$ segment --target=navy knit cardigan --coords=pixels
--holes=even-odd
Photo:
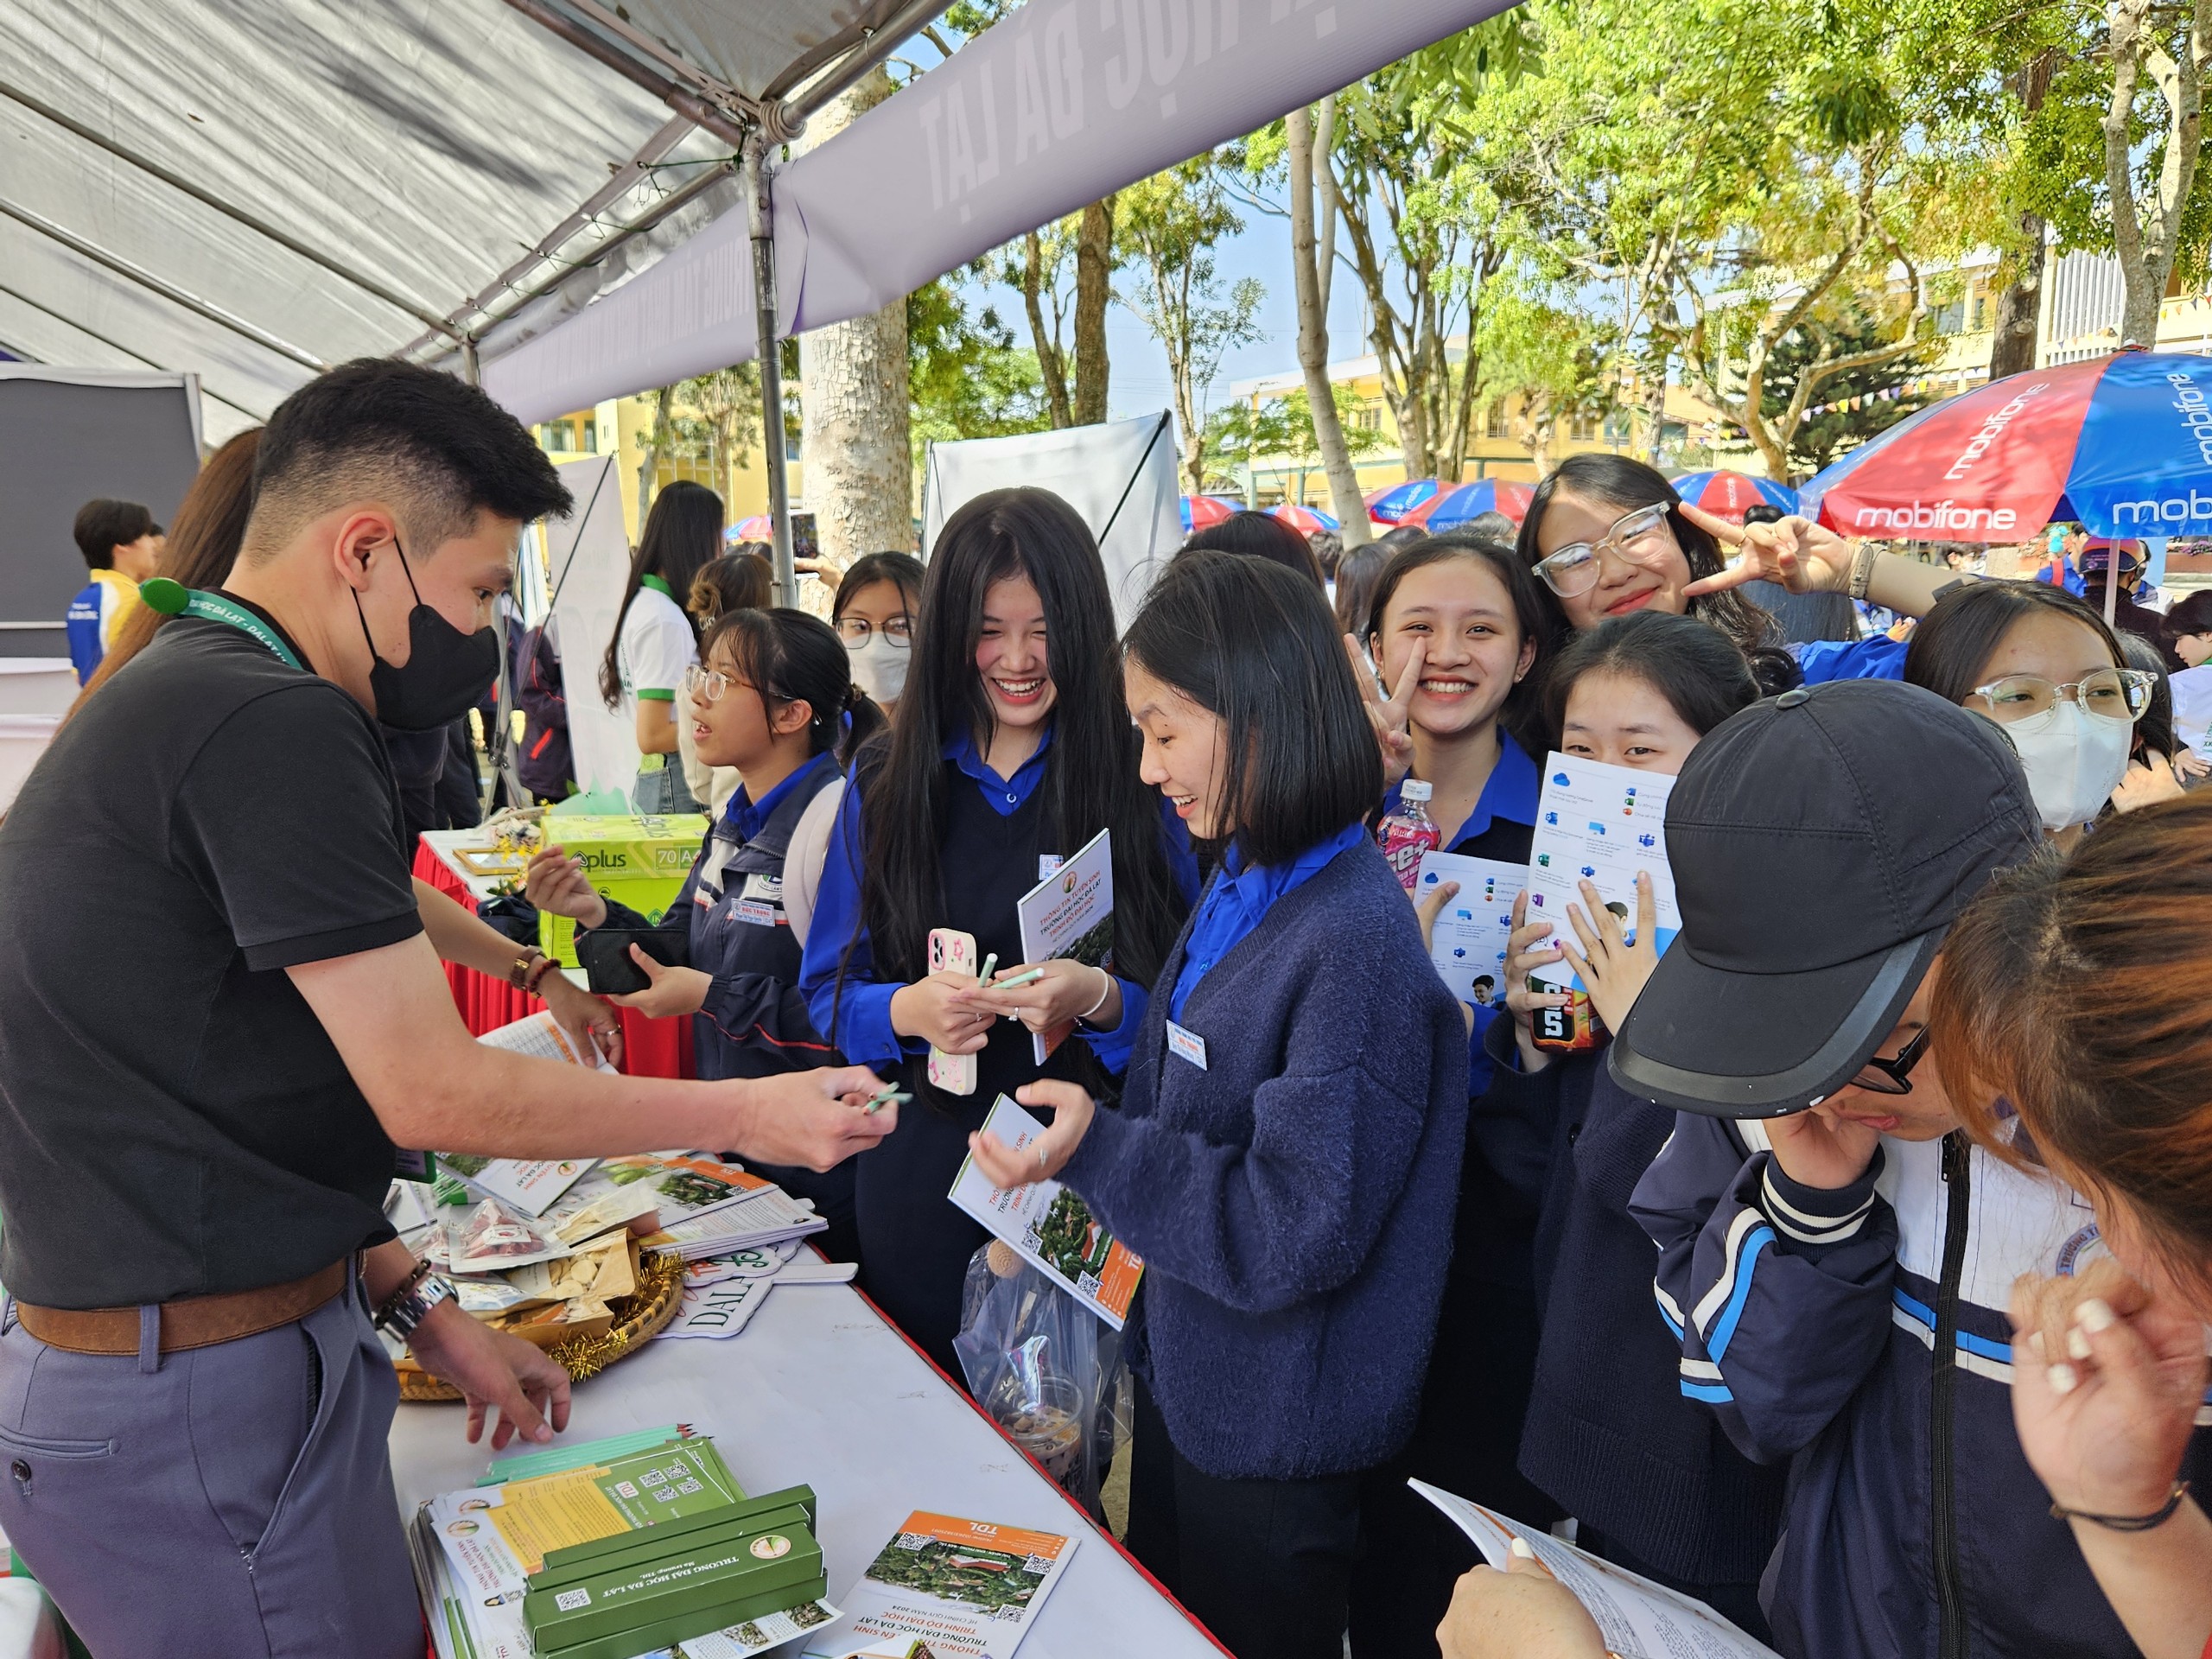
[[[1192,992],[1180,1024],[1205,1041],[1205,1069],[1167,1052],[1167,995],[1182,967],[1188,926],[1166,962],[1134,1051],[1119,1109],[1103,1106],[1062,1178],[1146,1263],[1130,1351],[1184,1459],[1217,1478],[1306,1478],[1368,1469],[1395,1453],[1412,1429],[1449,1256],[1465,1126],[1468,1062],[1463,1017],[1427,959],[1411,906],[1373,844],[1363,841],[1283,898]]]

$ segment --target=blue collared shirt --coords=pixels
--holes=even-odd
[[[1188,998],[1207,973],[1258,927],[1273,905],[1301,886],[1339,855],[1366,838],[1365,824],[1357,821],[1282,864],[1243,868],[1237,849],[1232,845],[1201,901],[1185,947],[1185,959],[1172,991],[1169,1014],[1179,1022]]]
[[[1541,781],[1538,766],[1501,725],[1498,728],[1499,753],[1488,780],[1465,822],[1442,838],[1441,850],[1484,856],[1480,850],[1469,845],[1489,833],[1497,820],[1534,827]],[[1385,816],[1395,810],[1401,801],[1401,785],[1393,785],[1385,795],[1382,810]],[[1525,851],[1502,861],[1525,862]]]
[[[725,807],[724,817],[741,842],[748,842],[756,836],[779,806],[792,791],[824,767],[836,768],[835,754],[826,751],[798,768],[769,791],[759,804],[751,803],[747,788],[741,784]]]
[[[895,1065],[902,1057],[926,1052],[926,1043],[900,1038],[893,1027],[889,1011],[892,997],[902,986],[877,980],[869,937],[862,918],[862,814],[860,791],[848,787],[840,803],[828,846],[798,985],[816,1024],[853,1063]],[[988,767],[969,733],[947,741],[940,753],[975,783],[985,801],[1002,817],[1010,816],[1029,799],[1042,779],[1054,729],[1048,724],[1038,751],[1007,779]],[[1135,981],[1122,977],[1122,1020],[1111,1032],[1080,1031],[1103,1065],[1116,1074],[1123,1070],[1147,1007],[1147,991]],[[1179,842],[1164,835],[1163,849],[1179,882],[1194,887],[1195,865],[1185,835]]]

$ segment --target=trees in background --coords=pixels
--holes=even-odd
[[[1232,203],[1224,158],[1209,153],[1118,192],[1116,228],[1132,279],[1117,296],[1159,341],[1166,358],[1173,405],[1182,438],[1182,465],[1190,493],[1201,493],[1206,476],[1206,397],[1227,350],[1262,337],[1255,318],[1265,292],[1256,279],[1247,277],[1224,286],[1218,276],[1215,245],[1243,227]]]

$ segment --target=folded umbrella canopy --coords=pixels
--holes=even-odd
[[[1408,481],[1370,493],[1365,499],[1370,518],[1373,523],[1395,526],[1411,512],[1435,499],[1446,488],[1440,480],[1430,479]]]
[[[1776,507],[1787,515],[1799,512],[1798,493],[1770,480],[1724,469],[1688,474],[1673,480],[1675,488],[1684,502],[1733,524],[1741,524],[1749,508],[1762,504]]]
[[[2212,358],[2124,351],[2114,355],[2012,375],[1920,410],[1827,468],[1798,490],[1803,512],[1841,532],[1856,536],[2003,543],[2023,541],[2051,522],[2078,521],[2096,535],[2126,537],[2212,535]]]
[[[1229,501],[1218,497],[1184,495],[1180,499],[1180,512],[1183,531],[1186,535],[1223,522],[1237,512],[1243,511],[1243,504]]]
[[[1334,532],[1340,531],[1340,521],[1329,514],[1296,504],[1286,503],[1269,510],[1270,515],[1305,535],[1323,531]]]
[[[1525,518],[1534,493],[1531,486],[1513,481],[1485,479],[1461,486],[1407,514],[1402,521],[1436,532],[1462,526],[1482,514],[1494,511],[1503,514],[1517,524]]]

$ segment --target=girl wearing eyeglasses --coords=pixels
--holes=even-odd
[[[1737,591],[1751,580],[1774,581],[1794,593],[1841,592],[1910,617],[1925,615],[1944,588],[1961,579],[1948,570],[1888,555],[1870,542],[1853,543],[1801,517],[1738,526],[1684,503],[1658,471],[1625,456],[1592,452],[1570,457],[1537,486],[1517,543],[1517,552],[1539,577],[1560,633],[1586,632],[1606,620],[1644,611],[1694,615],[1718,628],[1744,652],[1765,690],[1777,691],[1797,681],[1901,677],[1904,647],[1885,638],[1789,645],[1796,670],[1783,660],[1781,636],[1771,615]]]
[[[2126,778],[2137,724],[2149,705],[2156,676],[2128,666],[2120,642],[2094,609],[2062,589],[2035,583],[1989,583],[1948,594],[1916,627],[1904,662],[1904,678],[1999,723],[2020,760],[2046,833],[2069,849],[2103,810]]]
[[[839,759],[881,725],[881,715],[852,688],[845,652],[828,626],[797,609],[738,610],[723,614],[708,636],[704,663],[691,664],[680,677],[678,705],[703,762],[736,770],[741,783],[710,830],[683,888],[657,924],[594,891],[579,862],[554,845],[534,857],[525,873],[525,895],[542,910],[575,918],[581,932],[604,926],[657,930],[679,949],[663,952],[686,965],[664,966],[635,944],[628,954],[649,981],[647,988],[612,1000],[653,1018],[691,1017],[698,1077],[753,1077],[837,1063],[835,1052],[817,1032],[798,985],[808,919],[786,907],[787,867],[805,865],[810,856],[794,846],[798,829],[811,804],[842,780]],[[831,1226],[817,1242],[836,1260],[856,1260],[853,1160],[829,1173],[761,1166],[760,1173],[813,1202]],[[818,872],[820,846],[810,855]]]
[[[894,716],[911,659],[912,631],[924,581],[924,566],[910,554],[882,551],[861,557],[848,569],[840,582],[833,604],[832,623],[849,655],[854,683],[889,715]]]

